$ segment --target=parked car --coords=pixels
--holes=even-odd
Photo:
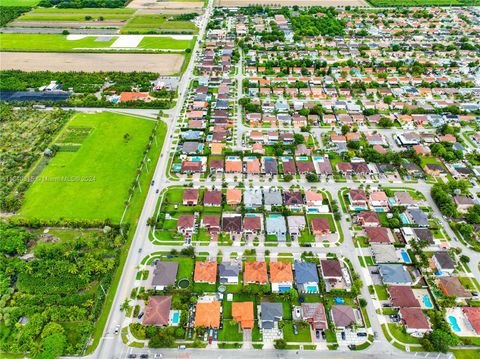
[[[143,317],[144,313],[145,312],[140,312],[138,316],[136,317],[139,319],[141,319]]]
[[[324,339],[325,341],[326,337],[325,331],[322,331],[321,333],[323,341]]]
[[[341,334],[341,338],[342,340],[346,340],[346,335],[344,331],[342,331]]]
[[[141,353],[140,358],[145,359],[149,357],[149,355],[147,354],[142,354]]]
[[[214,330],[213,335],[213,340],[216,341],[218,340],[218,331],[216,330]]]
[[[318,330],[317,329],[315,333],[316,339],[320,339],[320,331]]]
[[[299,307],[296,307],[295,310],[295,314],[298,318],[299,317],[301,316],[301,312]]]
[[[348,348],[351,350],[356,350],[356,345],[355,344],[351,344],[347,346],[349,347]]]
[[[212,336],[209,336],[208,341],[209,344],[212,344],[213,338]]]
[[[365,332],[358,332],[357,335],[359,337],[366,337],[367,335],[367,333]]]
[[[153,181],[152,179],[151,186],[153,186],[155,182],[154,179]]]
[[[138,356],[135,354],[130,354],[129,353],[128,358],[135,358]]]
[[[296,324],[293,324],[293,331],[294,335],[298,335],[298,328]]]

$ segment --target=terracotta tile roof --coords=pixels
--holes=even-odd
[[[211,190],[213,191],[205,191],[204,196],[204,205],[218,206],[221,205],[222,201],[222,195],[221,191],[215,190]]]
[[[252,329],[254,326],[254,311],[253,302],[232,302],[232,318],[238,322],[243,329]]]
[[[441,277],[438,284],[440,288],[445,295],[458,297],[463,298],[470,297],[473,295],[468,291],[466,290],[460,281],[457,277]]]
[[[216,301],[211,302],[202,302],[197,304],[196,308],[195,323],[195,327],[215,328],[219,328],[220,324],[220,302]]]
[[[183,193],[183,202],[192,202],[197,203],[199,195],[199,193],[198,189],[185,189]]]
[[[380,220],[378,215],[377,212],[371,211],[362,211],[357,214],[358,219],[359,219],[362,224],[368,224],[366,223],[372,224],[372,223],[380,225]]]
[[[194,227],[195,218],[194,215],[181,215],[178,220],[177,224],[177,228],[183,229],[192,228]]]
[[[420,304],[414,294],[412,289],[407,286],[389,286],[387,290],[388,290],[391,298],[391,302],[393,306],[403,308],[403,307],[420,308]]]
[[[213,155],[221,155],[226,145],[224,144],[226,143],[220,143],[214,142],[209,144],[212,156]]]
[[[242,190],[240,189],[227,189],[226,196],[226,200],[228,205],[240,204],[241,202],[242,194]]]
[[[272,283],[293,282],[293,276],[292,267],[291,263],[283,262],[270,262],[270,280]]]
[[[150,97],[148,92],[123,92],[120,94],[120,98],[119,101],[122,102],[130,101],[143,100],[149,99]]]
[[[321,260],[320,265],[321,265],[322,275],[325,277],[343,277],[342,269],[340,263],[337,259],[330,260],[326,259],[328,260]]]
[[[226,160],[225,166],[226,164],[225,170],[230,173],[232,172],[241,173],[242,171],[242,162],[238,160],[233,160],[235,161],[230,160]]]
[[[260,161],[256,158],[246,162],[247,172],[249,174],[260,174]]]
[[[214,283],[216,282],[217,270],[217,263],[208,261],[202,262],[197,261],[195,264],[194,281],[197,282],[201,282]]]
[[[383,227],[367,227],[365,229],[369,242],[378,243],[391,243],[392,241],[390,236],[389,235],[389,231],[387,228]]]
[[[171,296],[151,296],[148,300],[148,304],[146,308],[145,313],[143,320],[143,325],[152,325],[165,326],[169,324],[169,316],[172,298]]]
[[[353,190],[353,189],[349,191],[349,194],[352,200],[357,201],[366,201],[367,199],[366,193],[362,190]]]
[[[401,308],[399,312],[402,319],[407,327],[411,329],[430,329],[431,327],[426,316],[420,308]]]
[[[465,307],[464,306],[463,311],[468,320],[477,334],[480,334],[480,307]]]
[[[261,229],[261,218],[258,216],[246,216],[245,215],[243,224],[244,230],[260,231]]]
[[[245,262],[244,279],[244,283],[264,283],[262,284],[268,283],[267,271],[266,262]]]
[[[329,220],[326,218],[322,218],[314,217],[316,218],[312,218],[312,228],[313,232],[317,232],[323,234],[331,233],[330,232],[330,227]]]

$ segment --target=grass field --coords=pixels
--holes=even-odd
[[[40,1],[41,0],[1,0],[0,5],[1,6],[33,6],[37,5]]]
[[[139,33],[160,32],[181,32],[196,33],[198,30],[193,22],[189,21],[169,21],[169,16],[165,15],[139,15],[133,17],[122,29],[122,33],[131,32]]]
[[[451,5],[462,6],[470,6],[474,5],[476,6],[480,5],[480,0],[404,0],[400,1],[396,0],[367,0],[371,5],[379,7],[389,7],[396,6],[394,7],[403,6],[447,6]]]
[[[147,49],[161,49],[182,50],[188,48],[193,48],[196,40],[196,36],[191,40],[177,40],[170,37],[144,37],[138,46],[138,48]]]
[[[58,34],[10,34],[2,33],[0,36],[0,48],[4,51],[31,51],[54,52],[63,52],[92,51],[92,50],[105,52],[116,51],[115,48],[110,48],[118,38],[117,36],[107,37],[106,41],[99,41],[99,38],[95,36],[88,36],[80,39],[70,40],[67,36]],[[195,42],[195,37],[191,40],[178,40],[171,37],[144,37],[137,47],[132,47],[127,49],[123,49],[124,51],[159,50],[182,50],[189,47],[192,48]]]
[[[66,127],[86,127],[91,128],[90,134],[85,138],[76,152],[58,152],[40,175],[40,179],[33,184],[26,193],[24,205],[20,211],[21,216],[50,220],[58,218],[100,220],[109,218],[118,223],[124,209],[124,203],[127,198],[129,189],[135,177],[137,168],[143,156],[143,151],[154,126],[154,122],[129,116],[106,112],[97,114],[76,114]],[[123,137],[127,132],[130,136],[127,142]]]

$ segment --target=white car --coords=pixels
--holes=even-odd
[[[114,330],[114,335],[118,335],[120,330],[120,325],[117,325]]]

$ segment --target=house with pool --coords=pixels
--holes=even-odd
[[[295,283],[298,291],[302,293],[319,293],[319,285],[318,287],[319,278],[317,268],[315,263],[309,262],[303,262],[295,261],[294,265],[294,269]]]
[[[453,308],[447,308],[446,310],[445,319],[450,326],[452,330],[452,332],[459,336],[464,337],[480,337],[480,307],[455,307]]]
[[[279,293],[286,292],[293,288],[293,276],[292,267],[291,263],[285,262],[270,262],[270,280],[273,293]]]
[[[405,327],[407,334],[418,337],[422,337],[423,335],[431,330],[431,325],[427,317],[424,313],[421,308],[400,308],[399,315]]]

